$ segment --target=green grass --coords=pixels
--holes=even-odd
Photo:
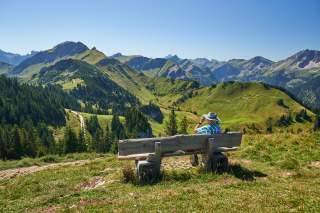
[[[89,153],[69,153],[71,154],[61,155],[47,155],[42,157],[34,158],[23,158],[19,160],[8,160],[6,161],[0,160],[0,170],[4,170],[13,168],[17,168],[33,166],[40,166],[52,163],[70,162],[72,161],[90,159],[94,159],[96,158],[105,156],[105,154]]]
[[[229,155],[232,163],[228,172],[220,175],[214,174],[205,174],[194,168],[187,169],[177,168],[164,170],[162,181],[156,184],[142,186],[123,182],[121,168],[129,163],[119,161],[113,156],[106,156],[102,159],[96,159],[84,165],[64,166],[42,171],[36,173],[4,180],[0,180],[0,208],[7,212],[55,210],[65,212],[93,211],[97,212],[116,211],[129,212],[133,210],[141,212],[168,211],[188,211],[204,212],[208,211],[223,212],[317,212],[320,207],[320,193],[319,189],[320,179],[320,168],[309,167],[310,163],[319,160],[319,145],[317,141],[320,133],[307,135],[289,135],[285,134],[265,135],[246,135],[240,150]],[[300,163],[300,168],[285,168],[277,162],[282,158],[273,153],[281,155],[291,154],[296,156],[296,162]],[[103,186],[90,190],[85,190],[84,186],[88,185],[97,178],[104,181]],[[177,157],[170,160],[175,163],[180,159],[185,157]],[[262,153],[269,153],[272,157],[264,158]],[[296,144],[297,140],[302,142]],[[274,147],[273,151],[270,147]]]
[[[286,115],[291,112],[294,117],[294,114],[304,108],[284,93],[276,89],[264,87],[262,84],[254,83],[243,83],[235,82],[237,83],[220,84],[215,88],[205,87],[193,92],[193,96],[180,105],[181,110],[196,112],[201,115],[209,111],[218,113],[219,117],[221,118],[223,127],[227,128],[238,129],[251,123],[255,123],[263,127],[268,117],[272,117],[274,122],[279,119],[281,115]],[[277,105],[277,100],[282,99],[288,108]],[[313,115],[310,111],[309,115]]]
[[[80,132],[80,122],[77,116],[73,113],[72,113],[68,110],[66,110],[67,114],[66,115],[66,119],[67,123],[66,126],[70,126],[77,134]],[[64,135],[64,131],[66,127],[60,127],[56,128],[51,128],[53,131],[53,135],[57,142],[58,141],[62,139],[63,139]]]
[[[83,80],[79,78],[74,78],[76,79],[73,79],[69,81],[62,83],[62,88],[67,91],[69,91],[77,87],[78,84],[83,84],[84,82]]]
[[[151,101],[153,101],[156,99],[152,92],[148,90],[145,86],[145,85],[148,80],[146,76],[131,69],[126,66],[122,66],[120,70],[116,67],[101,67],[100,69],[105,73],[115,82],[123,88],[128,91],[132,94],[136,96],[141,102],[143,104],[147,104]]]
[[[84,61],[90,64],[95,64],[106,57],[105,54],[95,49],[91,49],[86,51],[85,51],[79,54],[72,56],[72,58]]]

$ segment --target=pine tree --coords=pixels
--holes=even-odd
[[[25,143],[24,144],[24,150],[26,155],[32,157],[36,157],[38,152],[37,151],[36,140],[37,142],[37,134],[35,129],[34,128],[30,128],[27,134],[27,139]]]
[[[5,133],[4,129],[0,126],[0,159],[5,160],[7,156],[7,141],[5,137]]]
[[[65,131],[64,136],[64,142],[65,146],[64,151],[66,153],[73,153],[77,151],[78,149],[78,141],[76,135],[76,133],[68,126]]]
[[[130,107],[132,108],[127,109],[125,115],[125,121],[126,135],[130,138],[134,138],[151,137],[152,135],[152,129],[148,121],[148,120],[143,113],[142,113],[137,109],[134,107]]]
[[[183,134],[188,134],[187,129],[188,131],[188,122],[186,116],[184,116],[180,123],[180,133]]]
[[[93,115],[95,116],[91,116],[89,120],[86,121],[86,127],[89,133],[93,136],[95,135],[98,130],[101,130],[101,127],[98,121],[98,119],[97,115]]]
[[[78,136],[78,152],[83,152],[87,151],[87,146],[85,136],[84,131],[81,129]]]
[[[105,132],[104,137],[103,152],[109,152],[111,148],[112,144],[112,135],[108,124],[107,124]]]
[[[169,116],[169,120],[166,122],[165,127],[165,132],[168,136],[172,136],[177,134],[177,126],[176,117],[174,109],[172,109],[170,114]]]
[[[8,159],[20,159],[22,155],[22,151],[21,140],[19,130],[17,126],[14,126],[14,127],[11,132],[11,138],[10,143],[8,149]]]
[[[125,138],[125,134],[124,127],[120,121],[119,116],[116,114],[114,114],[111,122],[111,129],[112,133],[116,139],[121,139]]]

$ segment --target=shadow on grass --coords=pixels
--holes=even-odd
[[[229,165],[229,167],[227,171],[227,173],[234,176],[239,179],[247,181],[251,181],[255,180],[256,177],[265,177],[268,175],[266,174],[256,170],[250,170],[241,166],[240,164],[232,164],[234,165]]]
[[[182,182],[190,180],[192,178],[192,174],[190,172],[181,170],[175,171],[177,170],[174,170],[169,172],[167,171],[162,171],[162,172],[161,176],[160,181],[170,181],[170,180]]]

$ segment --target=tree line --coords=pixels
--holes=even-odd
[[[120,121],[120,118],[118,114],[114,114],[112,118],[111,123],[106,125],[107,126],[103,129],[99,122],[97,115],[92,116],[86,120],[86,129],[91,136],[86,136],[82,129],[77,136],[74,130],[69,127],[66,128],[63,141],[60,141],[59,144],[63,144],[64,149],[60,151],[64,153],[81,152],[94,151],[92,152],[104,153],[108,152],[117,153],[118,145],[117,147],[118,140],[128,138],[152,137],[152,129],[147,119],[144,114],[140,112],[137,108],[131,107],[126,110],[124,123]]]

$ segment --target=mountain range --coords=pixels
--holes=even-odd
[[[90,49],[84,43],[67,41],[57,45],[50,49],[23,56],[10,53],[0,52],[0,73],[8,76],[20,78],[22,81],[34,84],[47,84],[52,83],[60,85],[67,91],[75,94],[82,93],[90,94],[92,100],[81,99],[85,102],[92,102],[101,101],[101,97],[111,100],[118,99],[137,104],[146,104],[159,98],[154,93],[153,89],[164,80],[159,79],[166,78],[179,81],[197,81],[202,87],[229,81],[261,82],[286,89],[305,105],[312,109],[320,108],[320,51],[312,50],[303,50],[283,60],[275,62],[259,56],[247,60],[243,59],[233,59],[226,61],[221,61],[206,58],[186,59],[180,58],[176,55],[171,55],[161,58],[151,58],[139,55],[131,55],[127,56],[120,53],[115,54],[108,57],[94,47]],[[20,62],[9,60],[9,56],[19,58]],[[103,108],[111,102],[100,103]]]
[[[242,59],[233,59],[226,61],[210,60],[205,58],[187,59],[182,59],[175,55],[169,55],[163,58],[149,58],[142,56],[125,56],[120,53],[110,56],[151,77],[167,77],[175,79],[189,79],[198,81],[200,84],[205,86],[222,82],[233,81],[237,81],[250,82],[254,81],[263,82],[274,86],[281,87],[292,93],[305,104],[311,108],[315,109],[320,107],[320,51],[314,50],[303,50],[291,56],[277,62],[272,61],[261,56],[257,56],[248,60]]]

